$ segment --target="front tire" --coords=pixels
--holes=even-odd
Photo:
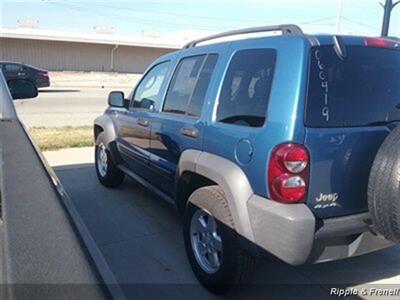
[[[110,152],[105,145],[104,138],[104,134],[102,131],[98,136],[96,140],[95,153],[95,167],[97,176],[101,184],[107,187],[115,187],[119,185],[123,182],[125,175],[122,171],[118,169],[113,160]]]
[[[240,284],[247,283],[254,267],[254,258],[243,250],[239,242],[239,237],[235,230],[233,219],[224,194],[221,188],[217,186],[210,186],[197,189],[190,197],[188,206],[185,211],[183,221],[183,230],[186,253],[193,271],[198,280],[208,289],[213,292],[218,294],[226,292],[235,285]]]

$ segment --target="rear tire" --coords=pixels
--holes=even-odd
[[[101,132],[98,136],[96,140],[95,153],[95,167],[97,176],[101,184],[107,187],[115,187],[119,185],[123,182],[125,175],[122,171],[118,169],[114,162],[110,152],[107,148],[105,144],[104,137],[104,132]]]
[[[239,241],[239,237],[235,230],[233,219],[224,194],[221,188],[217,186],[201,187],[190,196],[188,205],[185,211],[183,221],[183,230],[186,253],[193,271],[198,280],[208,289],[212,292],[218,294],[225,293],[235,285],[247,283],[254,268],[255,259],[242,248]],[[218,237],[216,248],[222,250],[218,252],[219,264],[216,268],[211,263],[211,267],[207,267],[207,254],[205,254],[205,262],[202,263],[199,253],[206,252],[210,250],[207,245],[207,238],[200,239],[202,233],[196,233],[195,224],[200,224],[199,218],[203,218],[208,225],[212,220],[216,221],[216,228],[210,236],[212,241],[216,242],[212,237]],[[199,240],[206,240],[206,247],[200,246],[204,251],[198,250],[198,246]],[[211,241],[211,254],[214,246]],[[196,206],[200,204],[203,208]]]
[[[379,232],[386,238],[396,243],[400,243],[400,155],[399,151],[400,147],[400,126],[397,126],[386,138],[382,144],[376,156],[370,173],[368,189],[368,205],[374,225]]]

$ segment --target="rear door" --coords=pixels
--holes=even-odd
[[[306,132],[305,144],[310,151],[311,165],[310,183],[308,195],[308,204],[317,216],[323,218],[345,215],[367,211],[367,193],[369,173],[377,151],[390,130],[399,124],[400,116],[400,51],[381,47],[351,46],[346,46],[346,57],[339,57],[331,45],[312,48],[310,55],[310,74],[305,118]]]
[[[182,58],[178,64],[170,83],[163,106],[160,112],[154,114],[151,127],[150,149],[150,164],[153,174],[153,183],[169,195],[172,195],[176,170],[179,159],[182,152],[187,149],[196,149],[201,150],[202,146],[202,134],[204,126],[204,121],[202,117],[203,106],[214,69],[218,58],[218,54],[209,54],[205,55],[199,55]]]

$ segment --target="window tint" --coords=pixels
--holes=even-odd
[[[16,64],[5,64],[4,67],[5,70],[8,71],[13,71],[15,72],[20,71],[21,67],[20,65]]]
[[[358,46],[346,46],[346,59],[339,58],[332,46],[323,46],[312,49],[311,54],[310,73],[305,124],[311,127],[332,127],[363,126],[389,122],[400,119],[399,105],[400,101],[400,51],[381,48]]]
[[[216,118],[218,122],[226,123],[244,126],[259,127],[263,125],[265,121],[275,64],[276,58],[276,51],[272,49],[254,49],[250,50],[243,50],[236,53],[233,57],[227,71],[222,87],[217,110]]]
[[[166,112],[181,114],[185,114],[189,101],[194,90],[199,72],[205,57],[204,55],[202,56],[198,56],[186,58],[181,60],[173,76],[166,98],[163,111]]]
[[[135,90],[135,94],[133,100],[133,107],[145,109],[157,108],[161,102],[162,92],[161,88],[167,74],[169,66],[169,62],[165,62],[157,65],[152,68],[144,77]]]

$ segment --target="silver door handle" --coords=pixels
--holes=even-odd
[[[150,123],[149,120],[143,119],[138,119],[137,124],[144,127],[148,127]]]
[[[187,136],[193,138],[197,138],[198,136],[198,129],[192,126],[186,126],[182,128],[181,129],[180,131],[182,135]]]

